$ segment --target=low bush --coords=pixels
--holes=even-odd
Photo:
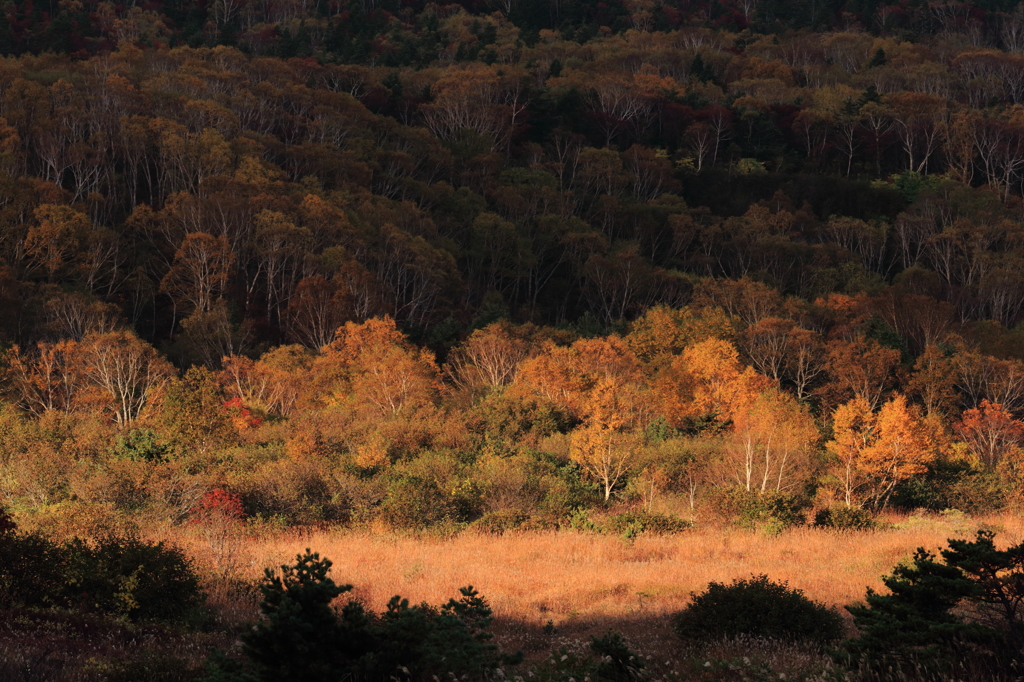
[[[704,593],[693,596],[692,603],[684,610],[673,617],[673,626],[682,639],[721,639],[750,636],[791,641],[806,641],[822,646],[840,639],[843,634],[843,620],[838,612],[806,597],[802,591],[788,587],[787,583],[773,583],[764,574],[745,580],[736,580],[730,585],[711,582]]]
[[[875,530],[879,525],[869,511],[861,508],[845,506],[836,506],[819,510],[815,515],[814,526],[843,531]]]
[[[591,651],[600,659],[595,672],[598,680],[610,682],[630,682],[640,677],[645,666],[644,660],[638,655],[631,651],[624,637],[618,633],[610,630],[600,637],[593,637],[590,644]]]
[[[68,559],[64,588],[70,605],[94,609],[136,621],[161,621],[197,624],[202,619],[205,597],[191,562],[179,549],[160,543],[153,544],[132,538],[108,538],[91,545],[76,539],[63,547]]]
[[[65,606],[66,597],[65,575],[67,551],[38,534],[19,533],[12,531],[0,534],[0,608]]]
[[[690,522],[674,516],[644,511],[630,511],[607,517],[600,527],[604,532],[623,536],[628,538],[646,533],[662,535],[679,533],[688,530],[694,525]]]
[[[487,512],[480,518],[472,524],[472,527],[482,532],[494,534],[500,534],[521,528],[525,524],[530,520],[529,515],[519,511],[511,509],[500,510]]]
[[[422,529],[437,525],[447,521],[458,520],[458,511],[450,496],[440,489],[434,481],[420,477],[406,476],[390,482],[383,500],[376,511],[379,517],[391,526],[397,528]]]
[[[805,523],[804,513],[809,505],[809,500],[804,496],[789,494],[777,491],[752,491],[739,487],[719,489],[712,500],[712,506],[741,527],[761,530],[769,534],[774,534],[793,526]]]
[[[19,532],[6,514],[0,510],[0,596],[0,608],[29,607],[52,607],[75,608],[106,613],[136,621],[162,621],[196,624],[203,616],[205,597],[192,564],[179,549],[132,538],[109,538],[90,544],[78,539],[60,545],[38,534]]]

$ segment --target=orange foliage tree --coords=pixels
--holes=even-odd
[[[936,458],[936,447],[929,432],[929,428],[916,409],[910,405],[902,394],[895,394],[876,414],[871,411],[868,401],[860,396],[837,409],[834,418],[835,438],[826,445],[839,462],[833,471],[843,483],[844,491],[848,503],[852,503],[860,490],[862,501],[878,508],[884,507],[898,484],[910,478],[927,472],[929,466]]]
[[[80,361],[80,347],[77,341],[65,340],[53,344],[42,342],[37,345],[34,353],[25,353],[17,346],[12,347],[7,356],[8,376],[20,404],[36,417],[50,410],[70,412],[79,405],[82,392],[87,389]]]
[[[392,317],[371,319],[361,324],[350,322],[338,330],[336,339],[324,349],[323,355],[314,362],[314,372],[327,382],[325,399],[329,403],[349,402],[357,409],[366,409],[384,416],[393,415],[405,409],[413,409],[434,404],[441,376],[431,351],[417,348],[401,333]]]
[[[771,381],[740,363],[738,351],[730,342],[715,338],[711,338],[688,347],[653,379],[652,386],[658,411],[675,427],[683,426],[689,419],[709,419],[724,423],[731,419],[739,406],[769,386]]]
[[[208,312],[226,284],[230,268],[234,260],[234,255],[225,236],[215,237],[207,233],[195,232],[185,236],[175,255],[171,268],[160,283],[160,291],[169,295],[179,306],[184,304],[199,312]]]
[[[52,281],[57,273],[82,255],[79,252],[79,243],[88,235],[92,226],[87,216],[66,206],[45,204],[35,209],[34,215],[38,223],[28,229],[24,243],[25,254],[32,268],[42,268],[47,274],[48,279]]]
[[[748,491],[793,491],[809,478],[812,473],[814,447],[818,439],[818,432],[806,408],[798,404],[793,396],[771,387],[754,395],[742,396],[733,412],[733,431],[726,437],[725,464],[729,477]]]
[[[91,381],[106,397],[107,407],[113,415],[114,422],[123,427],[130,426],[140,415],[153,396],[175,373],[173,366],[150,345],[130,332],[116,331],[112,332],[87,334],[81,345],[85,373]]]
[[[625,338],[626,342],[640,360],[646,363],[655,363],[680,353],[688,346],[712,338],[729,339],[734,336],[732,325],[725,313],[719,307],[674,309],[660,304],[650,308],[632,324],[630,332]]]
[[[219,376],[219,381],[228,394],[240,399],[243,403],[269,413],[285,416],[292,414],[305,390],[304,384],[308,384],[310,377],[309,371],[314,359],[313,353],[298,344],[278,347],[262,355],[257,362],[243,356],[231,356],[223,359],[223,369]]]
[[[901,360],[900,351],[883,346],[873,339],[860,338],[850,341],[835,342],[829,345],[825,366],[831,381],[819,390],[824,399],[834,405],[851,397],[857,397],[865,399],[873,410],[879,406],[887,390],[891,387],[896,367]]]
[[[516,383],[535,391],[564,408],[577,419],[585,416],[585,405],[590,393],[602,379],[613,379],[621,385],[639,383],[641,376],[636,356],[621,338],[615,335],[604,338],[580,339],[568,347],[549,344],[538,355],[523,362],[516,377]]]
[[[518,337],[507,322],[500,321],[474,331],[464,343],[451,351],[445,368],[448,375],[458,387],[468,390],[479,388],[492,388],[509,384],[514,380],[520,364],[527,357],[529,346],[525,339]]]
[[[954,427],[955,432],[967,445],[970,451],[985,468],[995,470],[1001,463],[1011,460],[1017,460],[1021,454],[1021,447],[1024,443],[1024,423],[1016,419],[1000,404],[983,399],[979,407],[966,410]]]
[[[154,395],[175,373],[173,366],[150,345],[129,331],[89,332],[81,342],[66,340],[53,344],[42,342],[38,344],[35,353],[23,354],[16,345],[7,356],[10,379],[20,403],[29,411],[38,416],[53,410],[68,412],[96,409],[109,412],[113,422],[122,427],[130,426],[139,416]]]

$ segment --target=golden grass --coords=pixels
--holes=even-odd
[[[796,528],[772,537],[734,528],[697,530],[673,536],[629,539],[571,532],[532,532],[499,536],[467,533],[445,538],[333,530],[273,533],[237,540],[213,555],[198,537],[184,534],[171,537],[202,564],[214,565],[240,579],[256,579],[264,568],[289,563],[307,547],[334,561],[333,579],[355,585],[352,594],[370,608],[379,609],[396,593],[414,602],[441,603],[458,594],[458,588],[470,584],[489,600],[497,618],[559,626],[573,622],[656,616],[684,608],[692,591],[702,591],[710,581],[725,582],[762,573],[775,580],[784,580],[817,601],[840,606],[863,599],[867,587],[882,589],[881,576],[920,545],[933,550],[945,546],[948,537],[970,537],[979,526],[996,529],[1001,545],[1024,540],[1024,521],[1012,516],[983,519],[936,515],[893,518],[896,527],[882,531],[837,533],[813,528]]]
[[[524,651],[528,662],[511,673],[510,679],[538,673],[537,681],[569,680],[571,673],[554,673],[561,655],[588,657],[590,638],[611,629],[625,634],[632,649],[645,660],[648,681],[780,679],[815,681],[857,678],[836,670],[828,655],[805,646],[758,640],[685,644],[674,635],[668,615],[686,606],[690,593],[702,591],[710,581],[723,582],[763,573],[801,589],[811,598],[837,607],[863,599],[866,587],[882,589],[881,576],[920,546],[937,551],[952,537],[971,537],[979,527],[996,529],[1001,546],[1024,540],[1024,520],[1011,516],[971,519],[957,513],[889,518],[892,527],[884,531],[839,533],[804,527],[769,536],[733,528],[700,528],[676,536],[623,538],[571,532],[531,532],[497,536],[466,532],[449,538],[338,530],[254,531],[223,536],[187,526],[150,530],[149,536],[182,546],[209,578],[210,605],[224,629],[220,645],[257,617],[258,596],[253,587],[265,568],[290,563],[307,547],[334,561],[333,579],[356,586],[351,595],[378,612],[396,593],[414,602],[440,604],[457,595],[459,587],[471,584],[490,601],[496,616],[492,630],[503,651]],[[197,643],[183,640],[186,656],[189,667],[197,665],[192,649]],[[91,681],[92,677],[60,674],[53,679]],[[0,640],[0,657],[8,653]],[[543,628],[550,621],[557,631]]]

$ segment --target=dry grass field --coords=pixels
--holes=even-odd
[[[534,660],[560,648],[583,653],[590,638],[611,628],[624,633],[636,651],[651,657],[651,671],[661,679],[731,679],[735,676],[704,675],[708,669],[679,670],[706,658],[767,666],[773,671],[816,671],[814,678],[826,673],[826,658],[799,649],[721,644],[715,651],[683,652],[666,616],[685,607],[692,591],[702,591],[710,581],[725,582],[758,574],[785,581],[814,599],[836,607],[863,599],[867,587],[882,589],[881,576],[920,546],[935,550],[944,546],[950,537],[971,537],[978,528],[995,529],[1000,545],[1024,540],[1024,521],[1014,516],[972,518],[951,514],[889,517],[886,530],[862,532],[836,532],[806,527],[771,536],[733,528],[694,530],[674,536],[623,538],[570,532],[488,535],[465,533],[446,538],[349,531],[264,532],[215,543],[195,535],[179,535],[169,539],[180,544],[209,571],[248,581],[260,576],[264,568],[290,562],[307,547],[334,561],[334,580],[355,585],[352,595],[373,609],[381,609],[396,593],[414,602],[444,603],[462,586],[473,585],[491,602],[496,619],[494,630],[504,650],[522,650]],[[213,601],[225,621],[242,621],[254,617],[255,599],[214,591]],[[556,632],[543,628],[550,621]]]

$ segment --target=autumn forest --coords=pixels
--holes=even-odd
[[[846,531],[884,528],[892,514],[999,515],[1024,507],[1024,5],[1008,0],[792,0],[549,0],[472,0],[446,5],[409,0],[155,0],[143,3],[14,0],[0,7],[0,511],[0,521],[40,539],[191,536],[221,578],[233,571],[227,535],[350,531],[439,537],[566,532],[635,538],[735,528],[769,537],[812,527]]]

